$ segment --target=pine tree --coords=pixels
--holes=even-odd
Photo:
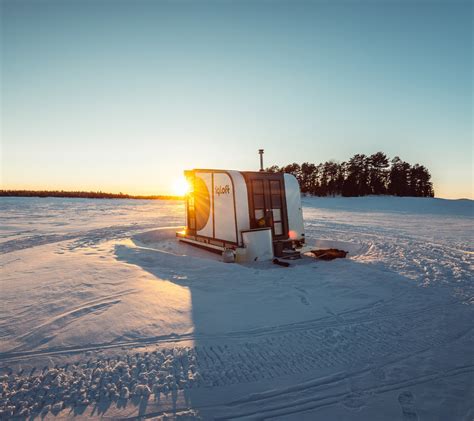
[[[410,196],[433,197],[434,193],[431,175],[425,166],[417,164],[412,167],[409,163],[403,161],[397,156],[390,161],[383,152],[377,152],[368,157],[363,154],[356,154],[348,161],[340,164],[334,161],[329,161],[317,165],[307,162],[300,165],[295,163],[280,167],[275,165],[266,169],[270,172],[281,172],[293,174],[299,181],[302,192],[320,196],[336,195],[351,196],[362,196],[370,194],[389,194],[399,196]]]
[[[388,172],[386,171],[389,166],[389,162],[387,156],[382,152],[377,152],[368,158],[370,167],[369,172],[369,179],[370,193],[375,195],[386,194],[387,190],[386,185]]]
[[[410,173],[411,167],[408,163],[403,161],[397,156],[392,159],[391,166],[388,177],[388,193],[392,195],[401,196],[407,196],[411,194],[410,189]]]
[[[313,164],[306,162],[302,164],[300,169],[301,173],[301,191],[304,193],[310,193],[313,189],[315,182],[315,170],[316,166]]]

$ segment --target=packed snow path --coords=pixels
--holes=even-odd
[[[110,201],[46,199],[3,199],[0,203],[3,230],[0,245],[2,272],[2,306],[0,321],[2,375],[0,381],[2,417],[39,415],[132,417],[138,415],[192,418],[387,419],[471,419],[474,414],[474,357],[472,267],[472,202],[368,197],[361,199],[304,199],[307,238],[319,246],[339,246],[350,251],[350,259],[328,262],[305,259],[286,269],[263,264],[248,266],[222,264],[217,257],[175,242],[172,229],[157,229],[182,222],[182,204],[172,202]]]

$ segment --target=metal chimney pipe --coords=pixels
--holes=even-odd
[[[259,149],[258,152],[260,156],[260,171],[262,172],[264,171],[263,162],[263,157],[264,149]]]

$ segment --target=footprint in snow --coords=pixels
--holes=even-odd
[[[414,395],[410,391],[406,391],[399,394],[398,399],[400,405],[402,409],[403,415],[403,421],[418,421],[419,419],[418,415],[417,415],[414,403]]]
[[[367,403],[367,398],[368,398],[366,394],[357,392],[352,392],[347,395],[346,395],[342,401],[342,404],[347,408],[353,410],[359,410],[364,407]]]
[[[301,303],[308,306],[309,304],[309,302],[306,297],[302,296],[300,296],[300,299]]]
[[[310,305],[309,301],[306,297],[307,293],[307,291],[302,288],[298,287],[295,287],[295,289],[301,293],[303,293],[300,295],[299,293],[298,296],[302,304],[307,305],[307,306]]]
[[[384,370],[380,368],[377,367],[372,370],[372,373],[376,379],[380,380],[384,380],[386,376]]]

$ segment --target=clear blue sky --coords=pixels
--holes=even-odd
[[[473,90],[473,7],[471,1],[269,1],[86,1],[2,0],[1,68],[2,130],[1,183],[4,188],[47,188],[116,191],[136,193],[171,193],[173,182],[185,168],[207,167],[249,170],[258,168],[257,148],[264,147],[266,165],[308,161],[345,160],[356,153],[370,154],[380,150],[413,163],[422,163],[432,171],[437,197],[473,197]]]

